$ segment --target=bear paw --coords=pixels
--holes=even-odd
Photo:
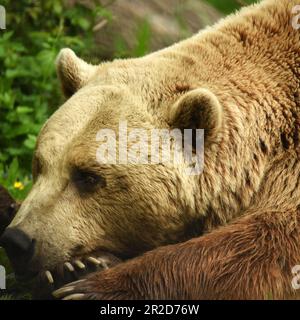
[[[122,271],[117,268],[113,268],[100,272],[91,273],[87,278],[72,282],[53,292],[53,296],[57,299],[68,300],[123,300],[138,299],[137,295],[138,291],[134,289],[135,287],[132,282],[132,278],[123,269]]]
[[[74,257],[70,260],[56,266],[55,268],[41,271],[33,284],[33,296],[37,299],[52,299],[52,291],[58,289],[71,282],[81,282],[80,279],[84,279],[95,273],[101,273],[108,269],[113,267],[121,262],[121,260],[115,256],[107,252],[97,251],[85,256]]]

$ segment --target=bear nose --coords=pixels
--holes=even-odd
[[[34,253],[35,241],[31,238],[25,233],[21,230],[16,228],[7,228],[3,234],[0,239],[0,246],[4,247],[7,254],[17,272],[18,269],[24,267],[29,262],[32,257]]]

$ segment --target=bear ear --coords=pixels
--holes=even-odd
[[[181,97],[172,107],[169,114],[169,123],[172,128],[177,128],[182,130],[187,129],[204,129],[205,144],[215,141],[223,123],[223,109],[217,97],[209,90],[200,88],[201,89],[195,89],[190,91]]]
[[[62,90],[65,96],[68,98],[74,94],[78,90],[86,84],[94,72],[97,67],[89,64],[77,57],[75,53],[71,49],[65,48],[59,52],[56,61],[56,68],[59,79],[61,83]]]

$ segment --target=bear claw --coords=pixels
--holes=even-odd
[[[71,273],[77,278],[79,277],[77,273],[76,272],[75,267],[83,271],[83,270],[88,269],[88,266],[79,259],[76,260],[71,262],[69,261],[64,262],[63,265],[64,268]],[[109,268],[109,267],[105,259],[100,258],[102,257],[96,258],[92,256],[90,256],[86,258],[86,262],[90,262],[89,263],[97,268],[100,267],[105,270]],[[49,284],[54,284],[54,277],[52,272],[48,270],[47,269],[44,273],[46,279]]]
[[[62,299],[63,300],[84,300],[86,299],[86,295],[84,294],[78,293],[76,294],[72,294],[67,296]]]
[[[79,269],[85,269],[86,267],[84,263],[80,260],[75,260],[74,263]]]
[[[72,293],[75,287],[76,286],[66,286],[68,287],[64,287],[57,290],[53,292],[53,296],[58,298],[67,293]]]
[[[68,271],[72,272],[76,271],[75,270],[73,266],[70,262],[65,262],[64,265],[66,268],[67,270],[68,268]]]
[[[52,294],[55,298],[59,298],[65,300],[79,300],[77,299],[65,299],[72,296],[75,296],[81,294],[85,296],[84,294],[80,293],[75,293],[74,290],[76,289],[76,285],[85,281],[85,279],[82,279],[72,282],[61,288],[52,292]]]
[[[100,261],[94,257],[91,256],[87,258],[88,261],[93,264],[97,266],[101,264],[101,261]]]
[[[100,265],[104,268],[103,269],[107,270],[105,269],[109,269],[109,267],[106,260],[100,257],[97,259],[100,261]]]
[[[50,298],[51,296],[55,298],[62,299],[69,295],[78,294],[85,294],[84,299],[94,299],[96,294],[93,288],[89,288],[88,283],[82,283],[88,280],[87,276],[96,272],[101,272],[110,268],[121,262],[120,259],[109,253],[96,252],[94,256],[91,252],[89,255],[80,257],[74,257],[74,259],[66,260],[61,264],[56,266],[52,271],[48,270],[42,271],[39,275],[40,282],[38,280],[35,290],[35,294],[37,298],[45,297]],[[66,300],[79,300],[79,296],[74,296],[74,297]]]
[[[54,281],[52,274],[48,269],[45,273],[46,278],[51,285],[52,283],[53,285]]]

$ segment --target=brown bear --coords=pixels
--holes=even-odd
[[[72,299],[236,299],[293,298],[299,294],[295,272],[300,261],[300,171],[299,150],[300,108],[300,36],[295,8],[299,0],[265,0],[259,4],[248,7],[188,39],[163,50],[135,59],[117,60],[93,66],[76,57],[70,49],[63,49],[57,59],[57,69],[63,91],[68,99],[46,123],[39,134],[33,161],[33,188],[1,240],[18,275],[39,278],[45,276],[55,289],[68,280],[62,274],[69,274],[75,279],[80,277],[80,270],[92,265],[100,266],[99,270],[54,292],[55,298]],[[204,168],[202,174],[186,175],[187,163],[103,163],[97,160],[99,145],[98,133],[101,129],[120,133],[119,121],[126,121],[129,134],[139,127],[149,132],[155,129],[193,129],[194,134],[198,128],[204,129]],[[105,268],[115,264],[114,256],[126,260],[110,268]],[[195,154],[198,139],[192,139],[191,147]],[[110,143],[120,146],[121,133],[118,140]]]

